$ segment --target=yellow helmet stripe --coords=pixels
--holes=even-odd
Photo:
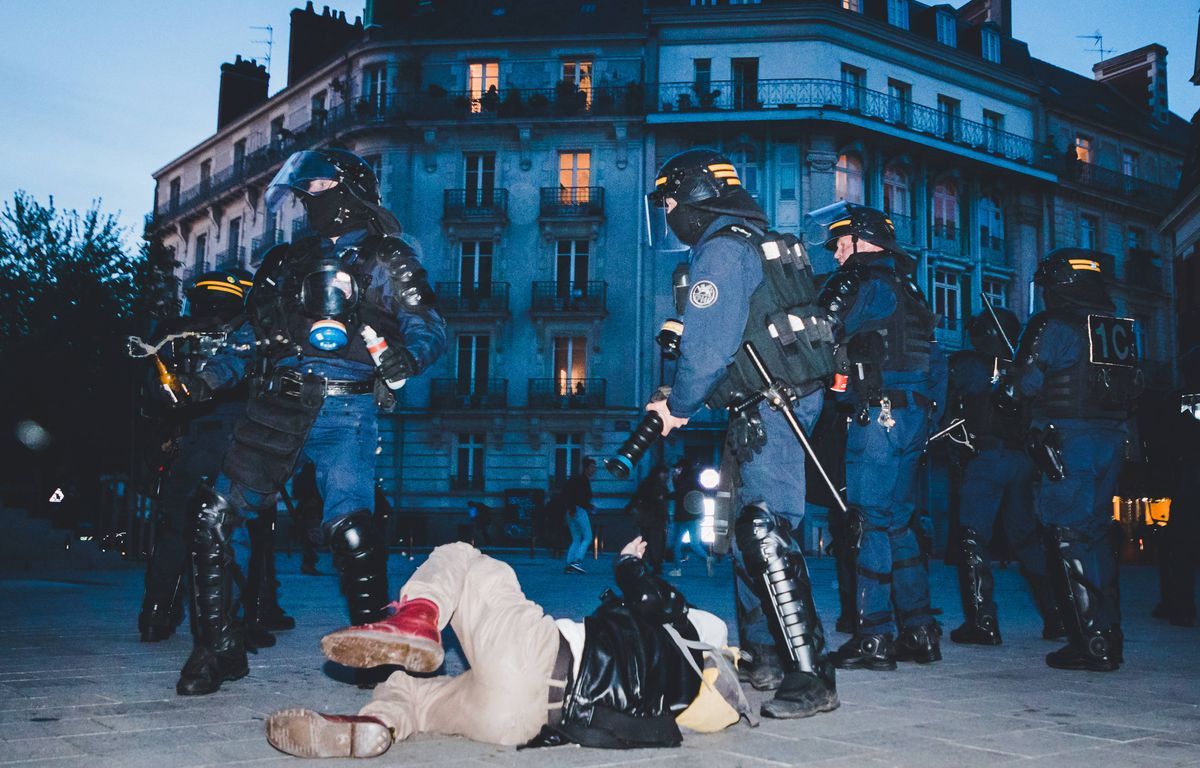
[[[844,219],[831,223],[828,228],[832,230],[832,229],[852,224],[852,219]]]
[[[253,281],[241,279],[239,279],[237,284],[247,287],[253,287]]]
[[[736,171],[736,169],[732,164],[726,163],[719,163],[717,164],[711,164],[707,166],[709,170],[713,172],[727,170],[732,171]]]
[[[240,298],[244,298],[244,292],[239,288],[216,283],[215,283],[204,286],[206,290],[216,292],[223,292],[234,295]]]
[[[660,186],[664,186],[667,181],[666,176],[657,178],[655,183],[656,187]]]
[[[1101,270],[1098,262],[1088,259],[1068,259],[1068,262],[1073,269],[1100,272]]]
[[[236,290],[240,292],[242,289],[234,283],[230,282],[211,280],[203,280],[196,283],[196,287],[220,287],[232,290]]]
[[[735,186],[741,185],[740,180],[736,177],[732,177],[725,180],[728,185]]]

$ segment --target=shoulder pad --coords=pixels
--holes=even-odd
[[[1057,312],[1048,310],[1038,313],[1031,317],[1019,340],[1015,363],[1022,365],[1036,363],[1042,337],[1046,328],[1052,321],[1065,319]]]
[[[847,310],[854,301],[868,275],[868,268],[861,265],[847,263],[843,265],[829,276],[818,298],[818,304],[831,313],[837,315]]]
[[[293,246],[288,243],[278,243],[267,250],[263,255],[262,262],[256,271],[251,289],[246,298],[246,304],[252,301],[255,293],[261,288],[274,289],[280,277],[281,267],[289,259]]]

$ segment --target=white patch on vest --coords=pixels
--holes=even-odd
[[[718,295],[718,291],[717,287],[713,282],[706,280],[702,280],[694,285],[691,290],[689,296],[689,300],[692,305],[699,309],[703,309],[713,305],[717,301]]]

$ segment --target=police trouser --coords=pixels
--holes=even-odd
[[[771,512],[788,523],[795,536],[802,536],[805,507],[805,457],[803,449],[790,430],[782,414],[761,404],[760,411],[767,440],[762,452],[739,466],[741,482],[736,509],[762,501]],[[735,565],[735,588],[739,636],[743,645],[774,646],[775,642],[768,619],[742,562],[739,548],[735,545],[732,549]],[[801,426],[810,431],[819,416],[823,401],[823,391],[819,390],[802,398],[792,409]]]
[[[1107,420],[1063,420],[1053,422],[1061,437],[1065,477],[1057,482],[1042,478],[1035,482],[1035,510],[1038,520],[1045,526],[1058,526],[1072,531],[1081,562],[1087,563],[1083,577],[1101,593],[1100,609],[1095,616],[1095,629],[1104,630],[1120,623],[1119,590],[1116,557],[1109,539],[1112,516],[1112,499],[1116,491],[1127,433],[1124,423]]]
[[[918,537],[913,527],[918,468],[930,424],[928,412],[911,402],[907,408],[894,408],[891,415],[895,422],[889,431],[876,422],[881,411],[877,406],[869,409],[869,422],[865,427],[853,421],[849,428],[846,461],[848,503],[862,512],[864,529],[857,564],[859,631],[864,634],[894,633],[898,627],[917,627],[931,623],[928,574],[922,562]]]
[[[997,516],[1001,517],[1008,543],[1024,571],[1037,577],[1044,577],[1046,573],[1045,548],[1039,532],[1033,504],[1033,463],[1025,451],[994,444],[981,449],[978,455],[970,460],[965,471],[961,489],[960,526],[974,530],[984,548],[990,543]]]

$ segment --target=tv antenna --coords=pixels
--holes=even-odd
[[[273,28],[270,24],[264,26],[255,26],[249,27],[253,30],[266,32],[266,39],[252,40],[251,44],[260,44],[265,45],[266,51],[264,60],[268,76],[271,72],[271,60],[273,44]]]
[[[1098,28],[1093,34],[1087,35],[1080,35],[1074,36],[1078,39],[1086,39],[1092,41],[1094,47],[1085,49],[1084,52],[1094,52],[1098,53],[1101,61],[1103,61],[1106,55],[1115,52],[1115,49],[1109,49],[1104,47],[1103,40],[1103,36]]]

